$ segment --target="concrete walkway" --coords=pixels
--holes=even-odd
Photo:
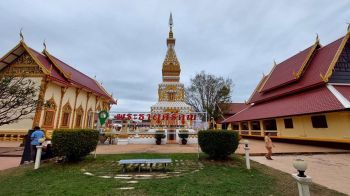
[[[148,144],[135,144],[131,145],[98,145],[97,150],[97,154],[113,154],[136,153],[198,153],[198,145],[194,144],[189,145],[171,144],[162,145]],[[305,145],[293,144],[274,142],[275,148],[272,149],[275,154],[308,154],[331,153],[350,153],[350,150],[337,149],[324,147],[310,146]],[[254,156],[262,155],[266,153],[264,142],[260,140],[249,140],[250,154]],[[241,143],[236,151],[237,154],[244,154],[244,147]]]
[[[296,155],[274,156],[273,157],[274,160],[268,160],[263,156],[255,156],[250,159],[265,165],[282,171],[290,174],[297,173],[292,164],[293,160],[297,158],[302,158],[308,162],[308,168],[305,174],[311,177],[313,182],[324,186],[337,191],[350,195],[350,154],[320,154],[318,155]]]

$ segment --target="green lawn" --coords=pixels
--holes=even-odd
[[[200,163],[197,163],[197,154],[126,154],[124,155],[99,155],[96,160],[91,157],[87,157],[84,161],[74,164],[63,164],[47,163],[43,164],[41,168],[35,171],[32,169],[32,165],[7,170],[0,172],[0,195],[113,195],[297,195],[297,187],[295,182],[290,175],[266,167],[254,162],[252,164],[253,169],[249,171],[244,168],[244,161],[242,157],[238,156],[232,157],[232,160],[224,162],[215,162],[206,159],[205,155],[201,155]],[[120,169],[115,161],[127,158],[169,158],[180,161],[178,166],[169,167],[170,173],[177,173],[173,171],[183,171],[182,173],[163,179],[130,179],[139,182],[136,184],[127,184],[126,182],[130,180],[112,178],[108,179],[102,178],[97,176],[113,176],[120,175]],[[317,185],[312,185],[311,190],[313,195],[342,195],[336,192]],[[133,186],[135,190],[120,190],[119,187]],[[84,172],[92,172],[95,176],[84,175]],[[165,175],[160,170],[154,174]],[[126,174],[139,174],[131,171]],[[147,171],[141,174],[149,174]]]

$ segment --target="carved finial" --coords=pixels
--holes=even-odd
[[[348,32],[350,32],[350,23],[346,23],[348,24],[347,31]]]
[[[46,42],[45,38],[43,42],[44,50],[46,50]]]
[[[275,67],[277,64],[274,58],[273,63]]]
[[[316,33],[316,43],[320,43],[318,42],[320,41],[318,33]]]
[[[20,29],[20,35],[19,33],[21,41],[24,41],[24,37],[22,31],[23,28]]]
[[[266,76],[263,71],[262,74],[263,78]]]
[[[170,29],[172,29],[173,25],[173,22],[172,13],[170,13],[169,22]]]
[[[173,31],[172,33],[173,22],[172,13],[170,13],[169,22],[170,31],[169,32],[169,38],[173,38]]]

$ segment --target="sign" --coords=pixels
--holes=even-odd
[[[98,115],[100,122],[101,126],[103,126],[106,120],[109,116],[109,113],[107,111],[103,110],[99,112]]]

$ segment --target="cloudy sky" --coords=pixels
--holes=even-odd
[[[263,73],[268,73],[272,67],[274,58],[277,63],[312,45],[318,32],[323,46],[346,34],[347,22],[350,22],[350,0],[307,0],[301,1],[281,0],[207,1],[203,0],[193,1],[188,0],[178,1],[152,0],[123,0],[109,1],[103,0],[89,1],[83,0],[79,1],[65,0],[56,1],[42,0],[21,1],[13,0],[9,1],[2,0],[0,4],[0,56],[4,54],[19,42],[18,32],[22,26],[26,44],[39,51],[43,50],[42,41],[46,40],[48,51],[52,54],[91,77],[95,76],[118,100],[118,105],[113,109],[119,111],[149,111],[150,107],[157,99],[157,87],[161,80],[161,69],[166,50],[166,38],[168,34],[168,23],[169,13],[173,12],[174,26],[174,35],[176,39],[176,52],[181,65],[181,82],[188,86],[191,77],[202,70],[219,76],[230,77],[235,84],[232,95],[233,102],[242,102],[248,98],[261,78]]]

